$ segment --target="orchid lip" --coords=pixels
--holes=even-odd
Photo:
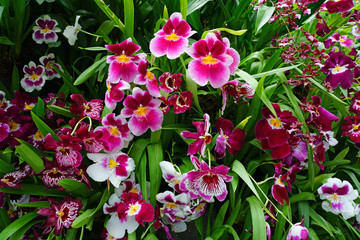
[[[348,64],[347,64],[343,66],[336,65],[335,68],[332,68],[331,71],[332,74],[337,74],[345,72],[347,69],[348,68],[346,68]]]

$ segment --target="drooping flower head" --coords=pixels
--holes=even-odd
[[[240,151],[245,142],[245,131],[241,129],[238,128],[234,129],[234,126],[230,120],[224,119],[221,117],[219,117],[216,123],[216,129],[218,130],[219,134],[219,135],[216,140],[216,144],[214,150],[215,150],[214,155],[215,160],[223,158],[225,155],[225,149],[227,149],[230,154],[234,155]]]
[[[303,227],[304,218],[304,216],[302,220],[302,221],[293,225],[290,229],[287,235],[286,240],[308,240],[309,238],[309,233],[308,229],[304,226]]]
[[[181,132],[181,136],[187,139],[191,138],[192,139],[196,139],[196,141],[190,144],[188,148],[188,155],[193,155],[197,153],[199,153],[204,157],[205,157],[205,153],[206,145],[210,144],[212,139],[212,137],[210,133],[209,135],[210,123],[210,118],[208,114],[204,114],[204,122],[200,121],[193,122],[193,124],[197,131],[196,133],[185,131]]]
[[[20,83],[26,92],[31,92],[36,89],[37,90],[41,90],[44,85],[47,78],[45,75],[45,69],[42,65],[37,66],[32,60],[29,64],[24,66],[23,70],[25,74]]]
[[[354,61],[348,56],[340,52],[333,52],[335,53],[331,53],[329,58],[325,61],[324,66],[319,70],[322,72],[326,74],[327,74],[327,76],[325,82],[330,83],[331,88],[335,89],[340,84],[343,89],[347,89],[351,87],[353,83],[353,74],[351,70],[351,69],[355,67]]]
[[[353,201],[358,198],[358,194],[357,190],[354,190],[351,184],[347,180],[342,181],[337,178],[329,178],[325,184],[324,184],[317,190],[320,195],[320,199],[325,200],[322,204],[322,208],[326,211],[329,212],[329,211],[335,214],[342,214],[345,220],[355,215],[355,204]]]
[[[38,215],[46,216],[47,218],[43,226],[45,228],[51,227],[55,225],[55,229],[54,234],[58,237],[62,232],[64,228],[71,228],[72,223],[76,219],[79,214],[79,211],[83,208],[83,203],[77,199],[73,199],[68,195],[60,204],[56,201],[49,200],[50,204],[50,208],[43,208],[37,211]]]
[[[49,53],[48,56],[43,56],[39,58],[40,63],[44,66],[46,75],[47,76],[47,80],[51,80],[55,78],[59,78],[61,77],[56,71],[53,67],[54,66],[60,70],[62,71],[62,67],[59,64],[55,63],[55,56],[53,53]]]
[[[191,47],[187,49],[187,52],[194,60],[191,61],[188,66],[189,72],[191,79],[201,86],[205,86],[209,81],[212,88],[218,88],[224,85],[229,80],[230,76],[230,66],[234,61],[233,57],[227,54],[227,49],[226,45],[216,38],[215,33],[208,33],[205,39],[200,40],[194,43]]]
[[[181,181],[184,177],[184,175],[177,171],[172,163],[165,161],[163,161],[159,163],[159,164],[162,171],[162,175],[166,183],[167,181],[168,185],[168,186],[172,188],[176,191],[180,193],[184,192],[181,189],[180,191],[179,185]]]
[[[110,113],[103,117],[102,122],[102,126],[97,127],[94,131],[101,131],[102,135],[101,140],[107,143],[105,147],[106,151],[120,151],[123,147],[127,147],[129,142],[134,138],[130,131],[126,119],[119,115],[116,117],[114,113]]]
[[[186,21],[182,19],[182,14],[177,12],[172,14],[162,29],[155,33],[155,37],[150,42],[150,50],[152,54],[156,57],[160,57],[166,54],[167,58],[172,59],[178,58],[182,54],[183,54],[188,46],[188,38],[193,35],[197,31],[191,31],[191,27],[189,25]]]
[[[114,84],[119,82],[120,78],[128,82],[132,82],[138,73],[138,66],[134,63],[138,63],[147,56],[143,53],[133,55],[140,50],[140,46],[132,42],[131,38],[129,38],[119,44],[107,45],[104,46],[111,52],[117,55],[112,55],[107,57],[107,63],[110,64],[108,75],[108,80]]]
[[[75,24],[76,25],[72,26],[71,25],[66,27],[63,33],[63,35],[67,38],[70,45],[74,45],[76,40],[77,40],[77,35],[81,28],[82,28],[80,24],[78,23],[80,18],[80,17],[78,14],[76,17]]]
[[[329,33],[330,31],[330,29],[327,24],[324,20],[320,15],[318,12],[316,15],[317,23],[315,27],[317,29],[316,32],[317,35],[322,37]]]
[[[122,80],[118,80],[120,81],[117,83],[112,83],[108,80],[106,81],[107,85],[107,90],[105,94],[105,104],[108,109],[113,110],[116,108],[117,104],[117,103],[122,101],[125,95],[123,91],[123,90],[130,89],[130,87],[129,83]]]
[[[193,95],[191,91],[185,91],[178,94],[174,94],[169,97],[168,101],[169,105],[173,106],[174,108],[174,113],[177,114],[183,113],[191,109],[193,97]]]
[[[227,104],[227,94],[228,94],[233,97],[233,98],[236,104],[242,97],[245,101],[246,101],[245,97],[249,98],[253,98],[255,91],[248,83],[242,83],[238,80],[236,79],[231,81],[230,81],[225,84],[221,87],[223,101],[223,105],[221,110],[221,114],[223,115]]]
[[[154,74],[148,70],[148,67],[149,63],[147,59],[143,59],[145,60],[141,60],[138,66],[138,69],[139,75],[137,75],[134,81],[135,84],[142,85],[146,84],[146,87],[150,94],[151,95],[155,97],[159,97],[161,96],[159,88],[159,85],[156,78]]]
[[[182,75],[181,73],[171,74],[168,72],[164,72],[159,78],[160,83],[161,81],[160,89],[165,92],[169,93],[179,90],[180,87],[182,83],[182,80],[180,79]]]
[[[126,97],[123,103],[124,107],[121,111],[121,115],[126,118],[130,118],[129,121],[129,129],[135,136],[139,136],[146,132],[149,128],[154,131],[161,129],[161,125],[163,120],[163,113],[160,109],[161,100],[157,99],[153,99],[149,92],[144,91],[137,87],[133,89],[132,95]]]
[[[214,32],[218,40],[220,40],[226,47],[227,48],[226,53],[232,57],[233,59],[233,61],[231,65],[229,66],[231,75],[235,75],[235,71],[237,68],[240,62],[240,56],[238,52],[233,48],[230,47],[230,42],[228,38],[226,37],[222,37],[220,31],[216,31]]]
[[[99,153],[87,153],[88,158],[94,161],[96,163],[89,166],[86,171],[91,178],[95,181],[99,182],[103,182],[109,179],[110,182],[117,188],[118,188],[121,182],[129,177],[131,172],[135,169],[135,165],[134,160],[122,152],[116,153],[109,153],[105,154]]]
[[[229,168],[223,165],[215,167],[211,167],[204,161],[200,162],[199,159],[194,156],[190,156],[191,160],[194,166],[195,166],[195,170],[188,172],[185,178],[183,178],[180,184],[180,189],[183,191],[188,190],[192,199],[196,198],[200,196],[205,200],[211,202],[215,196],[219,201],[223,201],[226,197],[228,192],[225,182],[229,182],[234,178],[227,174],[229,170]]]
[[[56,42],[58,39],[56,32],[60,32],[61,30],[60,28],[56,27],[58,23],[56,22],[58,21],[51,19],[48,15],[44,15],[46,16],[41,17],[36,20],[36,26],[33,27],[34,32],[32,36],[33,38],[36,43],[41,44],[44,42],[47,44]]]
[[[75,103],[71,105],[69,109],[72,113],[77,114],[79,114],[78,118],[81,118],[85,116],[89,116],[91,118],[96,120],[100,120],[101,118],[101,114],[103,110],[103,100],[95,99],[93,99],[89,102],[87,102],[81,94],[73,94],[72,93],[71,98]]]

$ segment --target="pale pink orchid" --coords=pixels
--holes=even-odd
[[[191,47],[187,49],[187,52],[194,60],[191,61],[188,66],[189,72],[191,79],[201,86],[205,86],[209,81],[212,88],[217,88],[221,87],[226,83],[227,83],[230,77],[230,66],[234,63],[234,58],[227,53],[227,47],[224,43],[217,39],[214,33],[208,33],[205,38],[198,41],[194,43]]]
[[[161,129],[161,125],[163,120],[163,113],[159,108],[162,102],[161,100],[153,98],[148,91],[144,91],[137,87],[135,87],[132,92],[133,94],[126,97],[123,103],[124,107],[121,111],[121,115],[126,118],[130,118],[128,123],[130,131],[136,136],[139,136],[146,132],[149,128],[154,131]]]
[[[155,37],[150,42],[150,50],[152,54],[156,57],[160,57],[166,54],[167,58],[172,59],[178,58],[182,54],[183,54],[188,46],[188,38],[193,35],[197,31],[191,31],[191,27],[189,25],[186,21],[182,19],[181,13],[176,12],[171,15],[169,19],[163,27],[162,29],[155,33]]]
[[[120,183],[126,179],[130,176],[131,172],[135,170],[135,165],[134,160],[122,152],[116,153],[109,153],[105,154],[99,153],[87,153],[88,158],[94,161],[96,163],[89,166],[86,171],[88,174],[94,181],[101,182],[108,180],[117,188],[119,187]]]
[[[128,82],[132,82],[135,78],[138,73],[138,66],[134,63],[138,63],[147,56],[143,52],[135,55],[133,54],[139,51],[141,47],[136,44],[132,42],[131,38],[129,38],[119,44],[107,45],[104,46],[111,52],[115,53],[117,55],[112,55],[107,57],[107,63],[110,64],[108,75],[108,80],[112,83],[119,83],[120,78]]]

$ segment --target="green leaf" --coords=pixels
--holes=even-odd
[[[49,201],[35,201],[37,202],[33,202],[21,203],[15,204],[16,206],[21,207],[27,207],[44,208],[49,208],[50,206],[50,205]]]
[[[133,0],[124,0],[124,14],[125,32],[125,36],[126,38],[133,37],[134,31],[134,5]]]
[[[5,36],[1,36],[0,39],[0,44],[7,45],[16,45],[11,41]]]
[[[263,4],[260,4],[259,8],[257,12],[257,17],[255,23],[255,34],[257,34],[260,29],[269,21],[273,14],[275,10],[275,7],[269,7]]]
[[[34,122],[37,127],[41,133],[45,136],[49,133],[50,133],[55,141],[59,140],[58,139],[58,137],[52,129],[47,125],[36,115],[32,112],[31,111],[31,115]]]
[[[240,36],[244,34],[247,30],[234,30],[226,28],[218,28],[212,31],[224,31],[231,34],[236,36]]]
[[[75,81],[73,84],[75,85],[79,85],[83,83],[87,80],[92,76],[93,76],[95,72],[100,66],[102,64],[105,62],[106,62],[106,56],[102,58],[94,63],[88,68],[83,72],[80,75]]]
[[[147,157],[146,152],[143,152],[142,156],[140,159],[140,161],[137,166],[137,173],[140,173],[136,176],[140,176],[138,179],[140,186],[140,187],[142,194],[142,198],[144,199],[148,199],[147,186],[147,180],[146,182],[147,176]]]
[[[11,92],[14,93],[15,89],[17,91],[19,91],[20,80],[19,73],[18,69],[15,63],[14,62],[12,74],[11,88]]]
[[[37,148],[27,142],[20,139],[15,139],[23,145],[25,145],[29,148],[41,158],[46,155],[43,153],[45,152],[43,152]]]
[[[316,198],[314,194],[309,192],[303,192],[299,193],[290,197],[290,203],[294,203],[302,201],[316,201]]]
[[[277,222],[274,234],[274,239],[282,239],[282,238],[284,235],[286,230],[285,229],[286,219],[280,214],[278,214],[277,219],[278,217],[278,222]],[[289,209],[289,205],[283,205],[281,211],[285,216],[288,209]]]
[[[61,192],[56,189],[45,189],[43,185],[29,184],[23,184],[25,183],[21,184],[22,188],[12,188],[6,187],[2,189],[0,187],[0,192],[8,193],[13,194],[21,194],[19,195],[26,194],[36,196],[47,196],[60,197],[64,197],[69,194],[65,192]]]
[[[221,207],[213,224],[213,227],[212,232],[213,232],[218,228],[223,225],[226,213],[229,205],[229,201],[226,201]]]
[[[1,154],[0,156],[0,172],[5,173],[5,174],[8,173],[16,171],[16,169],[10,164],[3,160]]]
[[[317,224],[330,234],[331,237],[333,237],[333,233],[335,230],[329,222],[327,221],[321,216],[317,213],[316,213],[314,209],[310,208],[309,210],[310,216]]]
[[[188,1],[187,12],[187,16],[191,15],[190,14],[204,6],[206,3],[211,1],[213,0],[190,0]]]
[[[123,32],[125,32],[125,26],[115,14],[107,5],[103,0],[94,0],[95,2],[99,7],[108,17],[114,24],[117,28],[118,28]]]
[[[1,208],[0,211],[0,229],[4,229],[11,223],[8,213],[7,215],[7,210],[5,208]]]
[[[251,196],[246,199],[249,203],[251,212],[252,223],[253,229],[253,239],[256,240],[266,240],[267,238],[266,231],[265,218],[262,206],[259,201],[255,196]]]
[[[232,166],[232,171],[233,171],[242,179],[255,195],[259,200],[260,198],[260,197],[253,183],[250,178],[249,179],[248,173],[243,165],[237,160],[235,160]]]
[[[162,174],[161,169],[159,163],[164,160],[163,159],[163,152],[162,145],[160,144],[152,144],[147,146],[148,159],[149,163],[148,163],[150,167],[149,166],[150,182],[150,200],[151,204],[155,207],[156,203],[156,201],[155,197],[158,193],[160,186],[162,178]]]
[[[182,19],[186,20],[187,12],[187,0],[180,0],[180,11],[182,15]]]
[[[9,238],[10,236],[14,234],[18,231],[24,226],[28,223],[32,221],[34,218],[38,216],[39,215],[35,212],[30,212],[26,214],[17,219],[9,225],[4,229],[1,232],[0,236],[0,240],[5,240]]]
[[[57,68],[56,66],[52,65],[52,66],[55,70],[61,77],[63,79],[64,83],[68,89],[70,89],[72,93],[81,94],[81,93],[73,84],[73,80],[71,76],[67,73],[66,74],[65,70],[63,71]]]
[[[38,96],[38,101],[36,105],[30,110],[42,119],[44,118],[44,112],[45,104],[43,100],[39,97]]]
[[[78,231],[79,230],[74,228],[72,229],[67,229],[66,233],[65,240],[77,240],[80,239],[76,237]]]
[[[187,88],[187,90],[192,92],[193,94],[193,105],[201,114],[202,112],[202,111],[200,107],[198,98],[197,87],[198,86],[190,77],[190,75],[187,69],[186,71],[186,75],[185,80]]]
[[[44,221],[42,220],[36,220],[38,221],[33,221],[29,222],[22,227],[14,233],[13,233],[9,239],[10,240],[19,240],[23,239],[25,233],[34,225],[38,223],[40,223]]]
[[[145,240],[158,240],[158,239],[153,233],[149,233],[149,235],[148,233],[144,239]]]
[[[45,169],[45,167],[42,159],[31,149],[27,146],[22,144],[20,145],[15,147],[16,149],[16,151],[25,162],[29,164],[32,169],[33,169],[35,173],[37,173]]]
[[[256,79],[259,78],[263,77],[265,75],[270,76],[278,73],[282,73],[284,72],[298,67],[300,65],[296,65],[287,67],[279,68],[272,70],[256,74],[252,75],[252,77]]]
[[[47,108],[54,112],[63,116],[71,118],[75,118],[76,116],[76,114],[71,113],[69,110],[55,105],[47,105]]]
[[[90,222],[94,215],[96,211],[96,209],[87,209],[86,211],[81,214],[73,221],[72,226],[74,228],[79,228],[85,225]]]
[[[80,49],[90,51],[107,51],[107,48],[103,47],[86,47],[88,48],[77,47]]]
[[[140,160],[143,154],[144,153],[147,146],[150,142],[148,139],[140,138],[134,143],[132,145],[127,155],[133,159],[134,159],[135,164],[136,166],[139,165]]]
[[[76,195],[80,195],[84,197],[89,197],[92,193],[92,192],[86,184],[72,179],[63,179],[58,182],[62,187],[66,189],[72,193]]]

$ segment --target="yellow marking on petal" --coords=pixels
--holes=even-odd
[[[177,204],[170,202],[166,204],[167,207],[171,209],[174,208],[178,207],[177,206]]]
[[[12,120],[11,119],[8,123],[9,127],[10,127],[10,131],[13,131],[18,129],[19,127],[19,125]]]
[[[335,193],[330,196],[331,201],[338,202],[340,199],[340,197]]]
[[[138,190],[135,188],[133,188],[128,192],[133,193],[138,193]]]
[[[67,152],[66,151],[65,147],[61,146],[63,147],[60,147],[60,151],[63,153]]]
[[[111,84],[107,84],[107,90],[110,91],[111,91]]]
[[[33,80],[36,80],[40,77],[36,74],[34,73],[29,77]]]
[[[137,213],[140,209],[140,205],[130,205],[128,213],[129,215],[133,215]]]
[[[141,116],[145,115],[148,111],[147,107],[139,106],[139,108],[134,112],[138,115]]]
[[[29,105],[25,104],[25,109],[29,110],[33,110],[31,109],[36,105],[31,104]]]
[[[278,128],[282,126],[282,125],[278,118],[274,118],[276,119],[271,119],[270,122],[271,126],[272,124],[273,126]]]
[[[278,178],[277,181],[280,185],[284,185],[284,184],[281,180],[281,178]]]
[[[42,29],[42,32],[47,33],[51,31],[46,25],[46,28]]]
[[[52,171],[53,174],[55,175],[59,172],[57,168],[53,168]]]
[[[126,63],[130,61],[130,59],[124,54],[121,55],[116,58],[117,60],[118,61],[122,63]]]
[[[332,68],[331,70],[332,74],[335,74],[344,72],[344,71],[347,69],[341,66],[337,65],[336,64],[335,68]]]
[[[109,240],[110,239],[114,239],[114,238],[112,235],[108,235]]]
[[[88,104],[84,104],[84,108],[87,110],[91,109],[91,108]]]
[[[181,182],[177,179],[174,179],[169,182],[176,184],[179,184]]]
[[[63,215],[64,217],[64,212],[63,211],[60,211],[56,212],[56,214],[60,219]]]
[[[48,62],[45,67],[47,69],[51,69],[52,67],[50,62]]]
[[[204,204],[202,203],[201,203],[194,209],[197,211],[199,211],[203,209]]]
[[[7,179],[1,179],[1,181],[6,183],[9,182],[9,179],[5,178]]]
[[[202,63],[207,64],[215,64],[218,60],[212,57],[211,54],[209,54],[204,58],[202,59]]]
[[[0,102],[0,106],[2,109],[5,105],[5,103],[4,102]]]
[[[353,125],[353,130],[358,130],[359,128],[359,126],[357,125]]]
[[[154,74],[149,71],[146,73],[146,77],[150,80],[152,80],[154,78]]]
[[[111,159],[110,158],[108,166],[110,169],[115,168],[118,164],[115,160]]]
[[[345,42],[346,40],[347,39],[340,38],[339,41],[341,42]]]
[[[109,129],[109,130],[112,135],[118,136],[120,134],[118,128],[114,126]]]
[[[173,32],[169,35],[168,35],[165,37],[167,41],[168,40],[177,41],[179,38],[175,32]]]
[[[34,139],[39,140],[40,140],[44,138],[43,134],[39,131],[38,130],[34,136]]]

